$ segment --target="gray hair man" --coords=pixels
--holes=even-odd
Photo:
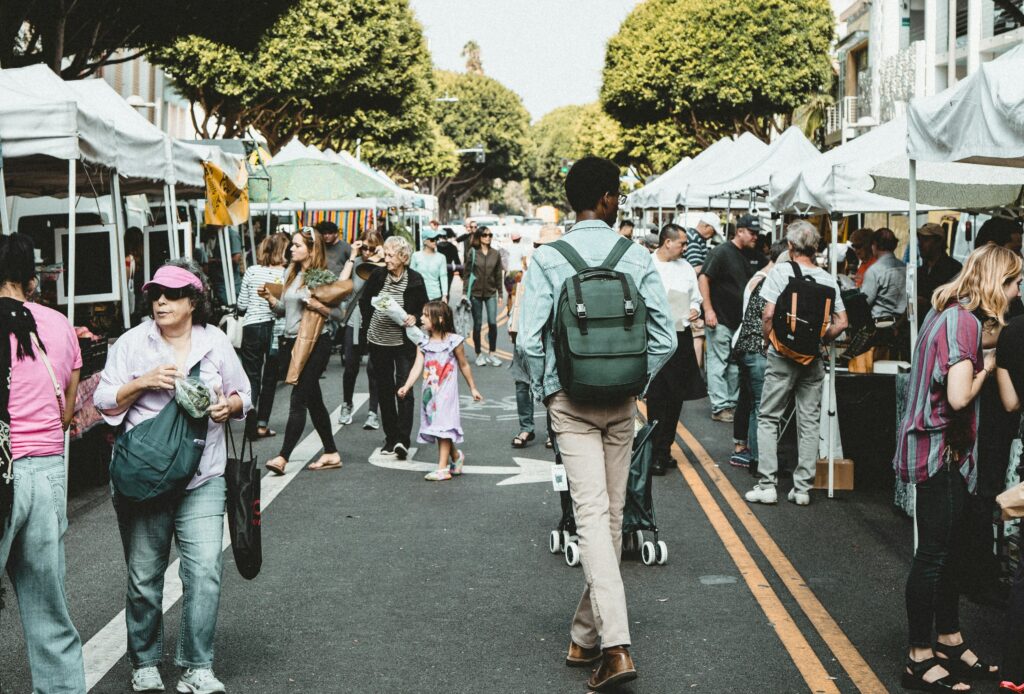
[[[778,441],[782,419],[791,399],[794,398],[798,435],[798,464],[793,476],[794,488],[789,492],[788,500],[798,505],[808,505],[818,456],[820,410],[824,368],[820,356],[808,364],[802,364],[785,357],[770,345],[768,352],[757,430],[759,454],[758,474],[760,478],[756,486],[744,496],[748,502],[771,504],[777,503]],[[835,302],[831,320],[822,339],[824,345],[833,341],[849,324],[836,279],[814,263],[820,236],[816,228],[808,222],[801,220],[788,225],[786,235],[790,262],[779,262],[764,281],[761,294],[766,302],[762,322],[763,335],[770,342],[777,301],[791,279],[795,276],[793,264],[797,265],[802,276],[834,290]]]

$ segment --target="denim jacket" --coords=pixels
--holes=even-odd
[[[555,249],[541,246],[533,254],[524,281],[529,301],[522,304],[517,345],[521,345],[527,358],[534,396],[542,400],[562,389],[556,370],[551,318],[564,281],[575,273],[569,262]],[[652,262],[650,255],[642,246],[634,245],[616,266],[619,271],[631,275],[647,306],[648,356],[649,377],[653,378],[677,348],[673,320],[662,281]],[[592,266],[601,265],[620,236],[603,221],[589,220],[577,224],[563,238]]]

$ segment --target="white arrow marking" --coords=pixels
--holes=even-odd
[[[513,457],[517,466],[500,466],[466,465],[463,469],[463,474],[479,474],[508,476],[503,480],[498,482],[497,486],[525,484],[551,481],[553,462],[519,457]],[[394,457],[382,455],[378,447],[369,458],[369,462],[375,466],[388,469],[421,472],[429,472],[437,468],[436,464],[413,460],[419,448],[410,448],[408,460],[401,461]]]

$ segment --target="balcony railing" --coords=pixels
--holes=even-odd
[[[860,98],[855,96],[848,96],[842,98],[836,105],[829,107],[826,112],[826,135],[830,135],[841,131],[844,126],[848,126],[857,122],[861,115],[861,111]]]

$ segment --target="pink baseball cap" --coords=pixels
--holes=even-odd
[[[171,289],[192,286],[199,292],[203,292],[203,286],[201,280],[194,274],[182,268],[172,265],[163,265],[156,272],[151,280],[143,285],[143,292],[153,285],[157,285]]]

